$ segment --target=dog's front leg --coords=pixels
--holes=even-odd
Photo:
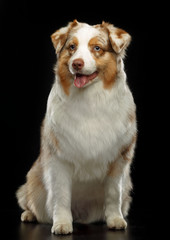
[[[127,226],[127,224],[123,217],[123,215],[121,211],[122,201],[122,175],[124,166],[120,166],[119,163],[113,163],[106,179],[105,188],[105,213],[106,221],[108,228],[113,229],[125,229]]]
[[[57,234],[67,234],[72,233],[73,229],[72,224],[71,201],[72,176],[72,168],[67,163],[63,163],[59,161],[53,160],[53,164],[50,164],[50,168],[48,172],[49,180],[49,184],[48,182],[49,187],[47,203],[48,208],[51,213],[53,220],[53,225],[51,231],[52,233]]]

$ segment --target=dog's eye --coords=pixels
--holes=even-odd
[[[71,51],[75,50],[76,46],[75,44],[71,44],[69,48]]]
[[[96,51],[100,51],[102,49],[98,46],[95,46],[94,49]]]

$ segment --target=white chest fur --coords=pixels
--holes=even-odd
[[[57,157],[62,160],[71,162],[75,167],[75,174],[80,178],[102,178],[105,174],[107,169],[108,163],[114,161],[120,149],[128,140],[126,134],[130,126],[127,125],[127,116],[129,109],[133,104],[133,100],[130,92],[124,82],[119,82],[117,78],[114,88],[110,90],[104,90],[101,82],[94,83],[94,86],[87,89],[78,90],[73,86],[72,94],[68,97],[62,98],[61,87],[56,83],[55,83],[49,97],[46,118],[49,126],[52,127],[59,144],[57,153]]]

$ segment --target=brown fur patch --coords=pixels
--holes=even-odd
[[[70,55],[74,54],[74,53],[77,49],[77,47],[79,43],[77,38],[75,37],[73,37],[69,40],[68,41],[66,45],[66,49],[67,48]],[[71,49],[72,44],[73,45],[76,47],[73,49]]]
[[[105,89],[110,89],[112,88],[116,78],[117,72],[117,67],[116,60],[113,53],[107,52],[103,58],[96,59],[97,67],[99,70],[99,74],[103,82],[103,85]]]
[[[110,163],[110,164],[108,168],[107,176],[109,176],[113,177],[115,175],[116,171],[116,164],[117,163],[114,162]]]
[[[132,112],[131,110],[128,115],[128,118],[130,122],[134,122],[136,119],[136,115],[134,111]]]
[[[69,95],[69,91],[71,84],[71,78],[72,76],[68,69],[68,61],[70,57],[66,49],[64,49],[61,54],[58,61],[58,72],[60,79],[61,84],[66,95]]]
[[[78,23],[75,19],[73,22],[69,24],[68,30],[67,33],[59,35],[59,38],[55,39],[60,30],[59,30],[55,33],[52,35],[52,39],[54,46],[58,46],[59,43],[61,47],[60,47],[59,51],[58,49],[57,52],[60,51],[60,53],[58,61],[58,68],[56,74],[58,74],[59,75],[61,84],[66,95],[69,95],[69,90],[71,85],[71,81],[70,80],[72,76],[68,68],[68,61],[71,55],[75,52],[78,45],[78,39],[75,37],[74,37],[69,40],[69,35],[70,31],[78,25]],[[75,50],[73,50],[69,47],[72,45],[74,45],[76,46]],[[67,40],[68,38],[68,42],[66,42]],[[63,45],[66,44],[66,46]],[[59,42],[60,40],[60,44]]]
[[[122,34],[126,34],[126,31],[122,30],[124,29],[116,28],[115,33],[116,34],[118,38],[122,38]]]
[[[90,48],[94,58],[96,62],[97,68],[98,71],[100,76],[103,81],[103,85],[105,89],[111,89],[115,81],[116,76],[117,72],[116,56],[114,54],[110,43],[108,38],[108,41],[103,41],[102,38],[98,37],[93,37],[89,42],[89,48]],[[95,51],[94,48],[95,46],[99,46],[100,47],[100,51]]]
[[[77,47],[79,43],[77,37],[73,36],[73,38],[72,38],[70,43],[69,41],[69,45],[74,44],[75,44]]]
[[[100,26],[108,31],[107,28],[110,24],[111,25],[110,23],[103,21],[102,20],[102,24]]]
[[[40,208],[43,209],[45,208],[46,200],[47,195],[46,190],[44,186],[43,179],[43,173],[41,158],[41,154],[40,156],[36,162],[35,162],[30,170],[27,175],[27,182],[25,185],[26,191],[26,195],[27,209],[31,211],[38,221],[41,221],[42,218],[41,213],[39,210]]]
[[[137,137],[136,134],[132,137],[132,139],[131,143],[127,146],[122,148],[122,149],[118,155],[117,159],[113,162],[109,164],[108,169],[107,176],[114,177],[122,173],[121,165],[117,164],[117,161],[118,163],[120,157],[122,156],[125,161],[130,163],[132,161],[133,153]]]
[[[122,149],[121,154],[124,160],[127,161],[131,162],[132,160],[132,158],[133,154],[131,152],[135,151],[134,150],[135,145],[137,137],[136,133],[132,138],[132,140],[130,144]]]
[[[30,209],[35,215],[36,209],[35,202],[36,204],[38,197],[39,199],[38,194],[39,194],[44,191],[45,191],[44,186],[42,180],[42,168],[40,158],[40,156],[34,163],[32,167],[28,173],[27,176],[27,203],[28,209]]]
[[[112,88],[113,85],[115,81],[117,72],[117,68],[116,61],[113,55],[109,54],[110,56],[107,63],[106,62],[107,66],[103,72],[103,79],[104,87],[105,89],[109,89]]]
[[[122,174],[122,170],[119,165],[118,163],[117,165],[118,158],[117,160],[111,163],[110,164],[108,168],[107,176],[111,177],[115,177],[121,174]]]
[[[70,25],[71,28],[73,28],[77,26],[78,24],[78,22],[75,18],[72,23]]]
[[[98,37],[95,37],[91,39],[88,44],[91,51],[94,55],[95,57],[99,57],[103,55],[104,53],[104,48],[105,48],[103,44],[101,42]],[[96,46],[99,46],[100,48],[100,50],[99,51],[95,51],[94,47]]]

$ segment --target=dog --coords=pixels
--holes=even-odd
[[[73,232],[73,221],[86,224],[98,221],[105,221],[109,229],[125,229],[127,225],[126,218],[130,209],[132,184],[130,173],[130,168],[134,155],[137,135],[136,108],[131,92],[127,84],[123,60],[132,37],[125,31],[106,22],[92,26],[75,20],[55,32],[51,37],[57,56],[57,62],[55,66],[55,80],[48,98],[46,114],[41,127],[41,144],[39,156],[28,173],[26,183],[17,190],[16,194],[19,205],[24,211],[21,215],[21,221],[26,222],[37,221],[41,223],[48,223],[52,224],[51,232],[55,234],[68,234]]]

